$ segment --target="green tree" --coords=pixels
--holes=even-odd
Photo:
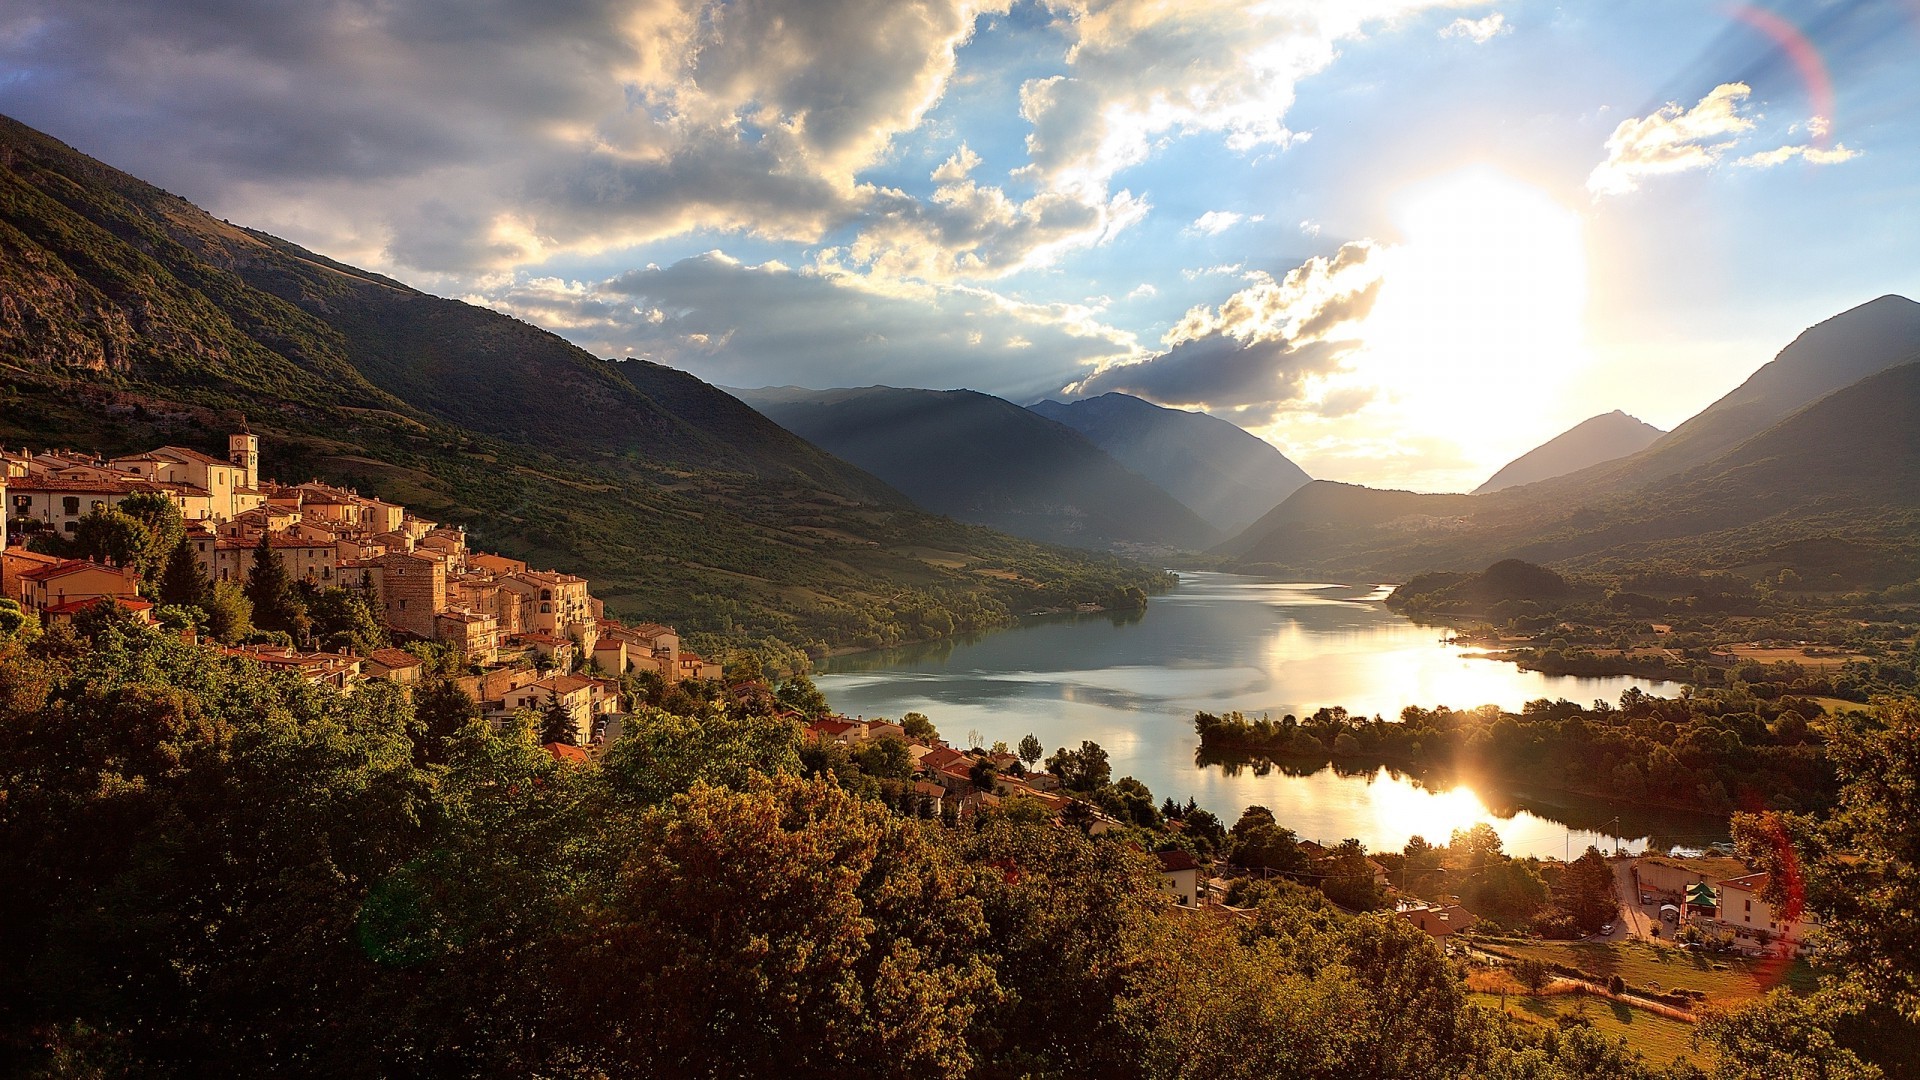
[[[1048,771],[1060,779],[1064,786],[1074,791],[1091,792],[1107,785],[1112,777],[1107,752],[1095,742],[1084,740],[1078,750],[1070,750],[1063,747],[1047,760],[1046,765]]]
[[[780,704],[808,720],[820,720],[831,714],[830,704],[807,675],[799,673],[781,683],[774,696]]]
[[[549,691],[547,700],[542,709],[538,737],[542,744],[558,743],[571,746],[579,743],[578,724],[572,712],[556,693]]]
[[[938,731],[932,722],[926,715],[916,712],[908,712],[901,719],[902,728],[908,737],[923,742],[930,742],[939,738]]]
[[[208,633],[223,644],[234,645],[252,633],[252,604],[240,586],[230,582],[221,582],[214,586],[202,605],[207,617],[204,625]]]
[[[162,570],[174,549],[184,542],[186,534],[185,523],[178,507],[170,496],[159,492],[137,492],[122,499],[116,508],[122,513],[140,523],[147,532],[146,545],[138,560],[138,567],[147,586],[149,595],[158,587]]]
[[[584,924],[555,966],[568,974],[552,1011],[552,1027],[602,1055],[604,1071],[621,1075],[797,1075],[819,1072],[829,1062],[886,1063],[875,1071],[902,1076],[962,1077],[974,1066],[965,1035],[973,1015],[999,997],[995,977],[972,944],[989,936],[979,905],[959,898],[969,874],[914,825],[819,780],[774,776],[735,792],[701,784],[639,820],[636,836],[618,846],[621,862],[611,888],[583,914]]]
[[[100,506],[77,520],[72,538],[72,549],[75,557],[118,567],[141,570],[153,540],[152,535],[142,523],[114,507]]]
[[[1591,934],[1618,917],[1620,908],[1612,869],[1598,849],[1590,846],[1583,855],[1567,865],[1552,889],[1553,901],[1558,908],[1567,914],[1582,933]]]
[[[293,632],[300,613],[294,593],[294,584],[283,561],[273,550],[269,534],[263,532],[253,551],[251,564],[244,591],[252,606],[252,617],[256,625],[263,629]]]
[[[1032,732],[1023,737],[1018,746],[1018,756],[1028,769],[1033,768],[1045,754],[1044,746]]]
[[[168,555],[159,579],[158,596],[160,603],[182,606],[204,606],[213,585],[196,557],[191,542],[183,540],[173,546]]]

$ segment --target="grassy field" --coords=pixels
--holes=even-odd
[[[1632,987],[1668,991],[1680,988],[1703,991],[1715,1002],[1735,1002],[1754,998],[1782,985],[1804,992],[1812,989],[1815,975],[1805,962],[1702,955],[1672,947],[1641,942],[1532,942],[1521,944],[1502,943],[1495,946],[1499,951],[1581,970],[1602,981],[1616,974]]]
[[[1521,1022],[1551,1025],[1562,1015],[1584,1015],[1601,1034],[1623,1039],[1650,1062],[1665,1064],[1678,1060],[1689,1061],[1704,1067],[1708,1060],[1692,1046],[1693,1025],[1610,1001],[1572,994],[1538,997],[1477,992],[1470,995],[1474,1003],[1495,1012],[1504,1006],[1508,1015]]]

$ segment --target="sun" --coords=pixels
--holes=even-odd
[[[1496,424],[1526,410],[1538,411],[1554,403],[1566,378],[1585,362],[1583,315],[1586,299],[1586,255],[1580,218],[1539,189],[1483,165],[1452,173],[1401,192],[1395,217],[1405,239],[1388,251],[1379,300],[1365,327],[1365,346],[1356,361],[1407,412],[1458,425]]]

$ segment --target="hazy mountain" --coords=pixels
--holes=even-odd
[[[999,398],[967,390],[941,391],[874,386],[816,391],[791,387],[731,391],[792,432],[875,474],[928,510],[1036,539],[1094,548],[1131,545],[1198,550],[1217,542],[1222,535],[1172,495],[1126,467],[1073,429]]]
[[[492,311],[437,297],[229,223],[13,121],[0,117],[0,438],[12,445],[71,446],[115,453],[172,442],[217,451],[242,416],[262,438],[267,473],[342,481],[416,507],[425,515],[466,525],[476,545],[586,574],[613,609],[794,649],[891,642],[980,626],[1088,585],[1093,600],[1142,571],[1060,552],[923,513],[878,479],[810,445],[725,393],[685,373],[645,362],[601,360],[544,331]],[[987,579],[967,568],[977,560],[1014,572]],[[1038,588],[1076,582],[1041,599]]]
[[[1074,429],[1126,466],[1153,481],[1227,535],[1238,531],[1312,479],[1270,444],[1231,423],[1203,413],[1166,408],[1126,394],[1110,393],[1069,403],[1047,400],[1028,407],[1034,412]]]
[[[1738,387],[1637,454],[1571,474],[1556,482],[1553,487],[1620,491],[1633,490],[1707,462],[1822,397],[1880,371],[1920,359],[1920,304],[1899,295],[1885,295],[1811,326]]]
[[[1634,492],[1577,498],[1535,496],[1535,487],[1480,495],[1425,495],[1315,482],[1219,549],[1241,567],[1394,578],[1426,571],[1471,570],[1503,557],[1568,566],[1616,566],[1666,558],[1697,567],[1736,570],[1794,567],[1803,579],[1833,587],[1875,587],[1920,578],[1920,362],[1885,370],[1821,399],[1705,464]]]
[[[1619,410],[1588,419],[1510,462],[1473,492],[1481,494],[1552,478],[1641,451],[1666,433]]]

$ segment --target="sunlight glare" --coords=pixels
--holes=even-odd
[[[1376,310],[1366,324],[1366,350],[1355,366],[1368,370],[1407,411],[1464,424],[1494,423],[1551,406],[1567,376],[1586,359],[1582,322],[1586,293],[1586,259],[1580,218],[1538,189],[1488,167],[1473,167],[1406,190],[1397,217],[1406,241],[1394,248]]]

